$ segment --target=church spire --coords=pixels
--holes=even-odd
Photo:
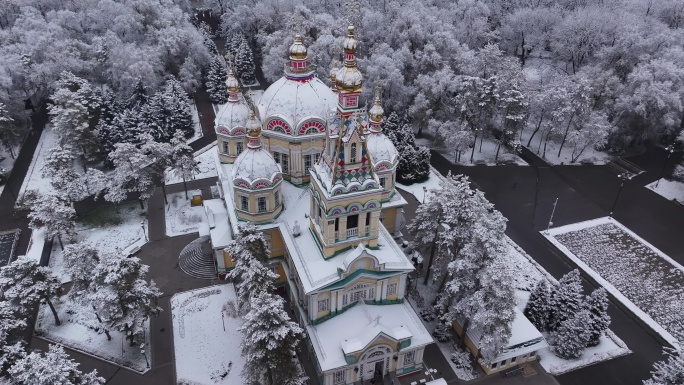
[[[240,92],[240,86],[233,69],[231,53],[227,53],[225,57],[226,62],[228,69],[228,75],[226,80],[226,84],[229,95],[228,102],[234,103],[239,101],[238,93]]]
[[[379,84],[376,85],[374,104],[368,112],[370,123],[370,132],[375,134],[382,132],[381,124],[384,119],[384,110],[381,103],[381,88]]]
[[[255,114],[254,110],[250,108],[250,116],[246,124],[246,130],[248,138],[248,148],[251,149],[256,150],[261,148],[261,125],[258,119]]]
[[[357,68],[355,55],[358,43],[355,37],[354,26],[349,26],[347,36],[343,42],[343,46],[345,58],[343,67],[337,71],[336,78],[336,87],[339,93],[338,104],[338,109],[343,116],[348,116],[359,108],[359,96],[362,90],[363,78],[362,74]]]
[[[301,35],[297,34],[294,41],[288,50],[290,62],[289,65],[286,65],[285,72],[286,77],[293,80],[303,81],[307,81],[313,78],[314,74],[314,68],[308,64],[307,57],[308,51],[306,46],[305,46]]]

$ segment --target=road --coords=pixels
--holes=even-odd
[[[619,189],[619,181],[615,173],[604,166],[550,166],[539,159],[531,159],[532,166],[455,166],[434,151],[431,164],[442,174],[448,172],[468,175],[477,186],[508,220],[507,234],[550,273],[557,278],[575,268],[572,262],[540,236],[539,231],[546,228],[551,214],[553,203],[558,197],[558,203],[553,220],[553,226],[560,226],[607,215]],[[647,171],[625,186],[615,210],[615,218],[679,262],[684,263],[684,241],[681,236],[681,231],[684,227],[684,209],[641,186],[658,178],[664,154],[655,148],[647,153],[630,159]],[[641,384],[642,380],[648,378],[653,362],[661,358],[662,340],[611,297],[610,313],[612,320],[611,329],[633,350],[632,354],[575,371],[557,377],[560,384],[567,385],[604,384]],[[599,286],[583,274],[586,293]],[[515,189],[512,183],[516,178],[519,182]]]

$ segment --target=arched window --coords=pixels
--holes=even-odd
[[[350,163],[356,163],[357,152],[357,148],[356,143],[352,143],[351,145],[350,154]]]

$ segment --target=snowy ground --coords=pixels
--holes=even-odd
[[[41,304],[36,323],[35,333],[41,338],[64,346],[132,370],[142,373],[149,371],[147,367],[145,357],[141,352],[140,344],[132,347],[124,339],[124,334],[115,331],[111,332],[112,340],[108,340],[105,334],[100,334],[85,325],[97,323],[97,319],[90,308],[78,306],[70,302],[63,302],[57,299],[54,303],[57,310],[62,326],[57,326],[49,306]],[[146,325],[145,340],[145,346],[150,347],[149,321]],[[151,349],[145,348],[148,360],[152,360]]]
[[[203,384],[207,385],[216,383],[229,385],[243,383],[239,373],[244,365],[244,360],[241,354],[240,345],[242,341],[242,334],[237,330],[242,324],[242,320],[231,312],[226,310],[226,305],[229,301],[236,302],[235,290],[232,284],[226,284],[174,294],[171,301],[173,324],[176,376],[179,384],[185,384],[194,385]],[[227,368],[231,368],[225,377],[216,381],[212,379],[213,374],[218,371],[224,373]]]
[[[191,207],[191,199],[186,199],[184,191],[179,193],[169,194],[168,199],[169,203],[166,207],[165,213],[166,229],[166,235],[170,237],[185,234],[198,232],[198,224],[202,222],[204,217],[204,213],[203,206]],[[192,198],[192,195],[202,193],[198,190],[188,191],[188,196]]]
[[[552,229],[546,237],[581,268],[603,286],[637,316],[670,343],[676,346],[684,337],[684,268],[669,257],[612,218],[606,217]]]
[[[44,194],[50,193],[54,191],[49,178],[45,178],[40,174],[46,157],[53,148],[57,147],[58,137],[48,124],[43,130],[33,158],[18,194],[17,202],[20,203],[26,191],[33,190],[39,191]]]
[[[614,157],[605,152],[596,150],[590,145],[584,150],[575,163],[571,163],[574,148],[570,143],[566,142],[559,158],[558,151],[560,144],[553,141],[549,140],[547,146],[546,152],[544,155],[544,145],[543,140],[544,136],[540,131],[534,137],[528,149],[546,160],[549,164],[558,165],[562,164],[569,165],[578,165],[584,163],[588,163],[600,165],[610,162]],[[522,135],[521,144],[526,145],[534,129],[528,126]]]
[[[142,246],[146,241],[141,221],[145,223],[145,231],[148,227],[146,213],[142,210],[137,202],[119,205],[118,212],[114,206],[100,209],[80,219],[77,223],[77,241],[87,242],[93,245],[99,250],[107,252],[113,252],[119,250],[127,254],[132,252],[136,248]],[[59,242],[54,241],[50,262],[50,268],[65,282],[71,280],[64,271],[62,253]],[[42,243],[35,246],[42,248]]]
[[[512,153],[509,149],[502,147],[499,154],[498,161],[495,158],[497,145],[493,140],[485,138],[483,142],[478,138],[473,155],[473,163],[470,160],[472,149],[469,149],[461,154],[460,161],[455,162],[456,154],[452,151],[437,143],[432,138],[417,138],[415,143],[421,146],[429,147],[443,155],[447,160],[453,163],[465,166],[482,165],[496,165],[497,162],[502,163],[522,165],[527,165],[527,163],[515,154]]]
[[[412,194],[419,202],[423,202],[425,198],[428,202],[430,199],[430,190],[434,189],[439,188],[439,183],[442,177],[435,169],[431,167],[429,180],[421,183],[415,183],[411,185],[404,185],[400,183],[397,183],[397,187]],[[427,188],[428,196],[424,197],[425,193],[423,187]]]
[[[186,141],[189,143],[191,143],[203,137],[203,131],[200,122],[197,109],[194,103],[191,103],[190,105],[192,117],[194,132],[193,136]]]
[[[671,181],[663,178],[650,184],[646,185],[647,188],[666,198],[670,200],[675,200],[680,203],[684,204],[684,183],[675,181]],[[658,185],[656,188],[656,183]]]
[[[194,179],[201,179],[213,177],[218,175],[217,172],[214,160],[215,154],[217,150],[217,145],[214,143],[195,152],[195,158],[198,162],[199,172],[194,175]],[[181,178],[177,176],[168,169],[165,174],[166,185],[174,184],[183,182]]]

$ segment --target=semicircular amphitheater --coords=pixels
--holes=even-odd
[[[194,240],[184,247],[179,256],[179,266],[183,272],[195,278],[210,280],[217,279],[215,260],[212,251],[210,240],[210,236],[206,235]]]

